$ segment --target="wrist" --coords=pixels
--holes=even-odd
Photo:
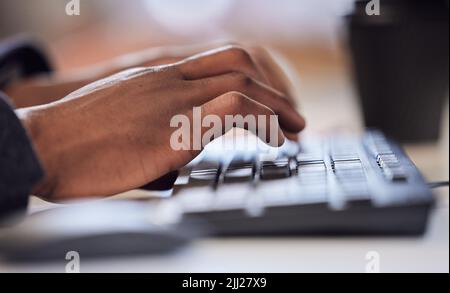
[[[50,199],[56,187],[57,179],[57,156],[48,136],[48,128],[44,126],[48,121],[47,115],[45,115],[39,107],[30,107],[32,108],[17,109],[16,113],[25,129],[26,130],[33,147],[36,155],[44,171],[44,177],[32,188],[32,194],[38,196],[44,199]]]
[[[23,108],[47,104],[60,100],[72,92],[88,84],[95,79],[81,76],[70,77],[72,78],[56,75],[49,77],[37,77],[33,79],[19,81],[8,86],[5,90],[6,94],[11,98],[16,107]]]

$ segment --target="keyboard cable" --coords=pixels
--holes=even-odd
[[[449,181],[436,181],[434,182],[429,182],[428,185],[431,189],[441,188],[444,187],[448,187],[449,185]]]
[[[436,201],[437,203],[435,207],[435,208],[440,209],[447,209],[447,211],[449,207],[449,203],[448,194],[443,197],[436,197]],[[450,186],[449,185],[449,181],[435,181],[433,182],[428,182],[428,186],[432,189],[436,189],[446,187]]]

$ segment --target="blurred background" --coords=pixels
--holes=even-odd
[[[66,0],[43,0],[39,1],[21,0],[3,0],[0,5],[1,16],[0,25],[0,37],[25,32],[34,34],[51,45],[59,64],[65,68],[77,66],[93,62],[134,49],[158,45],[203,43],[220,39],[227,40],[240,40],[282,46],[286,48],[298,48],[305,45],[305,50],[320,52],[334,49],[336,45],[338,27],[342,16],[351,8],[353,0],[323,0],[309,1],[287,0],[276,1],[272,0],[194,0],[190,1],[176,0],[165,1],[157,0],[137,0],[124,2],[119,0],[99,0],[91,1],[81,0],[81,16],[67,16],[65,12]]]
[[[131,1],[111,0],[80,0],[80,16],[66,16],[65,8],[69,0],[1,0],[0,5],[0,39],[22,33],[30,34],[38,39],[47,47],[55,65],[60,71],[66,71],[106,60],[119,55],[154,46],[175,45],[187,45],[230,40],[261,45],[272,48],[292,77],[301,109],[308,121],[307,133],[320,133],[343,129],[351,131],[362,131],[364,124],[364,117],[352,68],[352,59],[345,15],[352,13],[354,0],[156,0],[135,0]],[[419,152],[419,158],[426,158],[427,151],[434,154],[438,151],[442,159],[448,162],[448,77],[444,94],[439,92],[445,102],[436,104],[443,115],[437,141],[432,139],[425,143],[415,144],[408,148],[412,154]],[[448,178],[448,164],[439,167],[429,166],[432,172]],[[447,34],[447,57],[446,72],[448,76],[448,38]],[[402,0],[385,0],[386,3],[395,2],[406,2]],[[366,69],[365,64],[360,65],[359,74]],[[375,72],[374,68],[367,67],[367,72]],[[431,112],[432,117],[442,114]],[[425,54],[420,51],[417,56]],[[426,101],[428,96],[421,99]]]
[[[0,38],[20,33],[26,33],[34,35],[46,45],[57,68],[63,71],[102,61],[126,53],[154,46],[193,44],[232,40],[272,47],[282,56],[300,79],[296,81],[296,86],[302,86],[301,95],[302,100],[312,97],[315,102],[322,97],[338,106],[341,93],[348,97],[348,92],[337,91],[329,84],[325,87],[320,80],[330,78],[330,82],[340,87],[349,82],[341,47],[342,16],[346,14],[352,6],[352,0],[315,0],[311,1],[293,0],[172,0],[168,1],[154,0],[135,0],[131,1],[111,0],[81,1],[80,16],[67,16],[65,12],[66,0],[1,0],[0,5]],[[309,124],[317,129],[326,128],[331,124],[337,127],[345,123],[346,115],[340,116],[338,112],[331,115],[335,120],[323,127],[315,123]],[[313,118],[315,107],[308,107],[309,103],[305,100],[301,105]],[[335,77],[344,79],[338,81]]]

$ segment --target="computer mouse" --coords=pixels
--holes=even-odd
[[[14,261],[31,261],[64,260],[67,253],[72,252],[78,253],[81,258],[119,256],[139,254],[159,254],[172,252],[188,244],[194,234],[191,229],[186,223],[181,223],[179,213],[169,205],[165,206],[133,201],[98,201],[92,202],[80,203],[44,211],[27,217],[20,223],[9,228],[0,230],[0,255],[7,260]]]

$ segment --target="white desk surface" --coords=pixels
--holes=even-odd
[[[366,252],[375,251],[380,254],[380,272],[449,272],[449,230],[448,187],[437,191],[438,207],[433,211],[426,236],[417,238],[307,238],[303,237],[285,238],[252,238],[208,239],[195,241],[192,245],[174,254],[155,257],[147,256],[90,261],[84,261],[81,257],[81,272],[364,272],[366,265]],[[309,122],[309,132],[321,132],[344,128],[353,131],[361,131],[360,116],[349,81],[345,72],[331,72],[329,78],[311,79],[302,79],[301,86],[302,105]],[[448,180],[449,172],[448,158],[449,154],[448,106],[446,106],[441,141],[435,144],[405,146],[406,150],[418,167],[429,180]],[[64,272],[65,262],[42,265],[14,265],[0,262],[0,272],[12,271],[23,272]],[[32,209],[42,206],[41,202],[33,200]]]

